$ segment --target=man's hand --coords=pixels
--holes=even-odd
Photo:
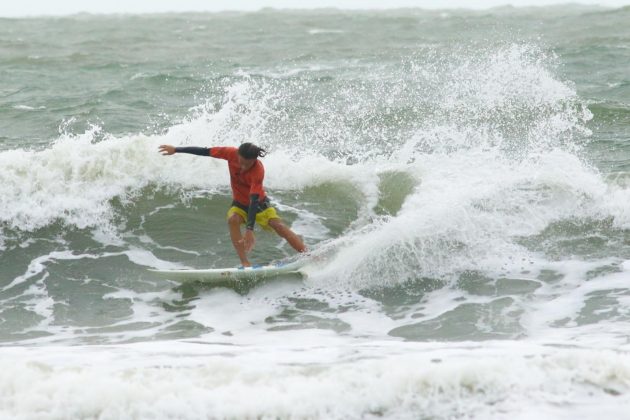
[[[159,152],[163,155],[171,155],[175,154],[175,147],[170,145],[160,145],[159,148]]]
[[[253,248],[255,244],[255,238],[252,230],[247,229],[245,232],[243,239],[242,238],[240,242],[244,245],[244,249],[246,253],[249,253]]]

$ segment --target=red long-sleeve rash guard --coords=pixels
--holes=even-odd
[[[250,203],[250,195],[258,194],[258,201],[261,202],[267,197],[263,187],[264,169],[263,163],[257,160],[251,168],[245,171],[241,171],[238,156],[238,149],[234,147],[213,147],[209,149],[209,155],[215,158],[227,160],[230,176],[231,186],[234,200],[243,206],[248,207]]]

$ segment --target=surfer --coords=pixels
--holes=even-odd
[[[233,197],[232,204],[227,214],[227,219],[232,243],[244,267],[252,266],[246,256],[253,248],[255,243],[254,226],[257,222],[264,230],[273,230],[284,239],[298,252],[306,252],[306,247],[302,239],[281,221],[274,207],[272,207],[263,187],[264,171],[264,166],[258,158],[267,155],[265,150],[251,143],[244,143],[237,147],[176,147],[169,145],[159,145],[159,150],[162,155],[172,155],[176,153],[185,153],[227,160]],[[245,235],[241,231],[242,224],[246,224]]]

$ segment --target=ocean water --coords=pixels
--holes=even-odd
[[[630,418],[630,10],[572,6],[539,8],[500,8],[488,10],[282,11],[0,19],[0,419],[455,419],[545,419]],[[308,277],[214,286],[176,283],[151,274],[150,268],[235,266],[239,263],[230,243],[225,217],[231,198],[225,162],[188,155],[160,156],[159,144],[208,146],[237,145],[248,140],[267,148],[265,185],[278,211],[313,251],[306,266]],[[252,261],[262,264],[294,255],[290,247],[277,237],[259,231]]]

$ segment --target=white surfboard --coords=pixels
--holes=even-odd
[[[304,264],[301,260],[291,262],[280,262],[268,265],[238,268],[200,269],[178,269],[160,270],[150,269],[150,271],[168,279],[183,282],[192,281],[211,282],[220,282],[238,280],[260,279],[265,278],[289,275],[296,275],[305,276],[305,273],[300,271]]]

